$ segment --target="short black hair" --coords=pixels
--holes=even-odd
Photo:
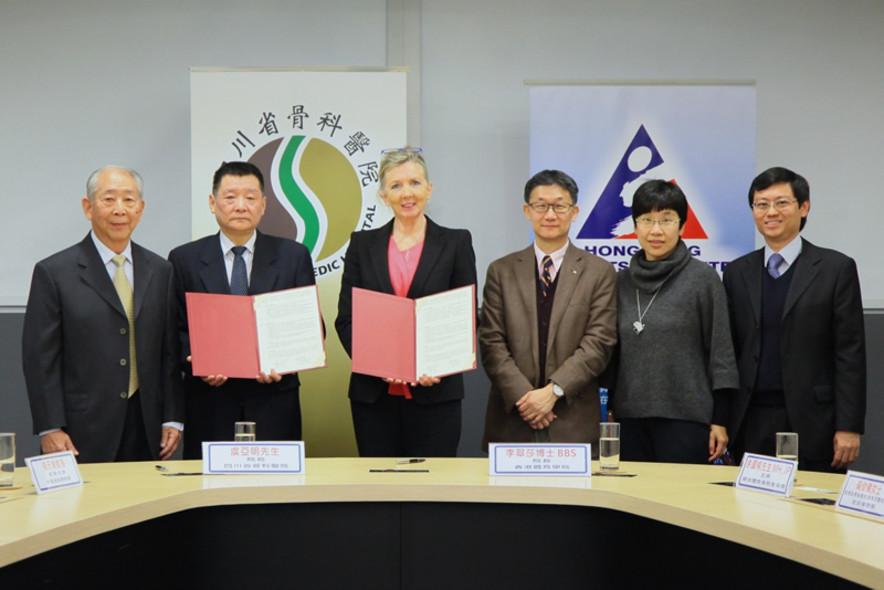
[[[649,180],[640,185],[634,194],[632,202],[632,218],[635,224],[639,216],[655,211],[674,210],[680,218],[679,228],[684,227],[688,213],[688,206],[686,197],[680,187],[674,181],[654,180]]]
[[[240,177],[253,175],[258,179],[262,195],[264,191],[264,180],[263,175],[259,168],[250,162],[237,161],[231,162],[222,162],[221,166],[214,172],[212,193],[217,195],[218,190],[221,184],[223,177],[228,175]]]
[[[529,203],[530,195],[533,190],[538,186],[557,185],[564,189],[570,194],[573,206],[577,204],[578,187],[575,181],[568,175],[562,171],[547,169],[537,173],[528,180],[525,186],[524,195],[525,203]]]
[[[793,193],[797,200],[799,208],[809,200],[809,183],[803,176],[783,167],[771,167],[755,177],[750,186],[748,197],[750,208],[754,203],[755,193],[766,189],[775,184],[788,183],[791,187]],[[806,216],[801,218],[799,231],[803,230],[807,220]]]

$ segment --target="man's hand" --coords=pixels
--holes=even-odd
[[[45,454],[64,451],[71,450],[76,457],[79,454],[71,439],[67,433],[62,430],[57,430],[41,436],[41,442],[42,452]]]
[[[843,431],[836,431],[833,439],[834,449],[834,456],[831,465],[834,469],[845,469],[857,460],[860,448],[860,434],[855,432]]]
[[[160,460],[168,460],[176,451],[179,445],[181,437],[181,432],[176,428],[168,426],[163,426],[162,429]]]
[[[552,410],[558,398],[553,391],[553,385],[550,383],[542,388],[529,391],[520,399],[516,402],[516,406],[523,420],[527,422],[534,429],[539,429],[546,428],[556,417]]]

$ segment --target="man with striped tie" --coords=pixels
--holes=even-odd
[[[487,273],[480,319],[479,338],[483,366],[491,381],[483,442],[556,442],[591,443],[597,448],[600,409],[597,378],[607,365],[616,342],[616,282],[614,268],[607,262],[574,246],[569,239],[569,230],[578,213],[577,201],[578,187],[572,178],[559,170],[544,170],[533,176],[525,186],[523,211],[536,237],[533,245],[492,262]]]

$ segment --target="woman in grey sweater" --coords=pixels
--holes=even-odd
[[[685,463],[713,462],[725,452],[728,439],[726,428],[728,397],[738,386],[738,376],[731,338],[725,291],[716,271],[704,262],[693,258],[681,238],[688,213],[687,197],[674,182],[651,180],[640,186],[633,198],[632,215],[641,250],[634,255],[629,266],[618,273],[618,359],[615,370],[616,383],[612,384],[611,403],[615,417],[621,424],[621,458],[626,461],[651,461]]]

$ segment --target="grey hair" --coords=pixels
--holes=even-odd
[[[139,173],[133,169],[125,167],[112,165],[108,165],[95,170],[88,178],[86,183],[87,195],[90,200],[94,200],[94,196],[98,189],[98,176],[103,172],[110,169],[115,169],[122,170],[128,173],[135,181],[139,197],[139,199],[143,199],[143,180]]]

